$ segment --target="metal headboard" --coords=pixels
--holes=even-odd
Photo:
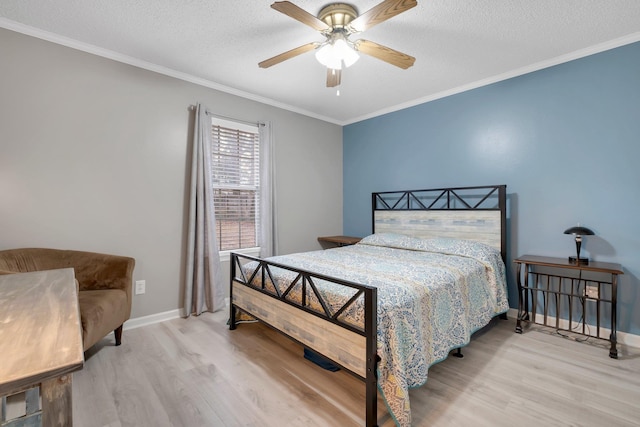
[[[480,241],[500,250],[503,259],[506,263],[506,185],[445,188],[403,191],[393,191],[372,193],[372,221],[373,233],[391,232],[425,238],[440,237],[448,237]]]

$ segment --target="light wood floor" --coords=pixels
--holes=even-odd
[[[80,427],[109,426],[159,427],[164,426],[295,426],[364,426],[364,383],[344,372],[330,373],[303,359],[301,347],[261,324],[242,324],[233,332],[226,327],[227,313],[220,312],[187,319],[177,319],[124,332],[122,346],[114,347],[111,335],[88,352],[84,369],[73,375],[73,409],[75,425]],[[609,359],[606,345],[599,341],[580,343],[532,328],[521,335],[514,333],[515,320],[500,321],[496,320],[488,329],[477,335],[463,352],[464,359],[452,357],[431,368],[428,383],[410,393],[414,427],[466,426],[640,426],[640,349],[621,347],[620,360]],[[395,425],[379,398],[379,426],[386,427]]]

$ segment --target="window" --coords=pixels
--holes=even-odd
[[[260,225],[260,202],[259,132],[257,126],[248,125],[212,118],[212,168],[217,239],[220,251],[224,251],[259,247]]]

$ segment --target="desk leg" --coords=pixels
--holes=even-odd
[[[41,383],[42,409],[42,427],[72,427],[72,374],[67,374]]]

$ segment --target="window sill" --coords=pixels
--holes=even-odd
[[[260,247],[253,248],[249,248],[239,249],[233,250],[219,251],[220,261],[222,262],[226,261],[230,261],[230,254],[233,252],[240,254],[251,256],[258,257],[260,253]]]

